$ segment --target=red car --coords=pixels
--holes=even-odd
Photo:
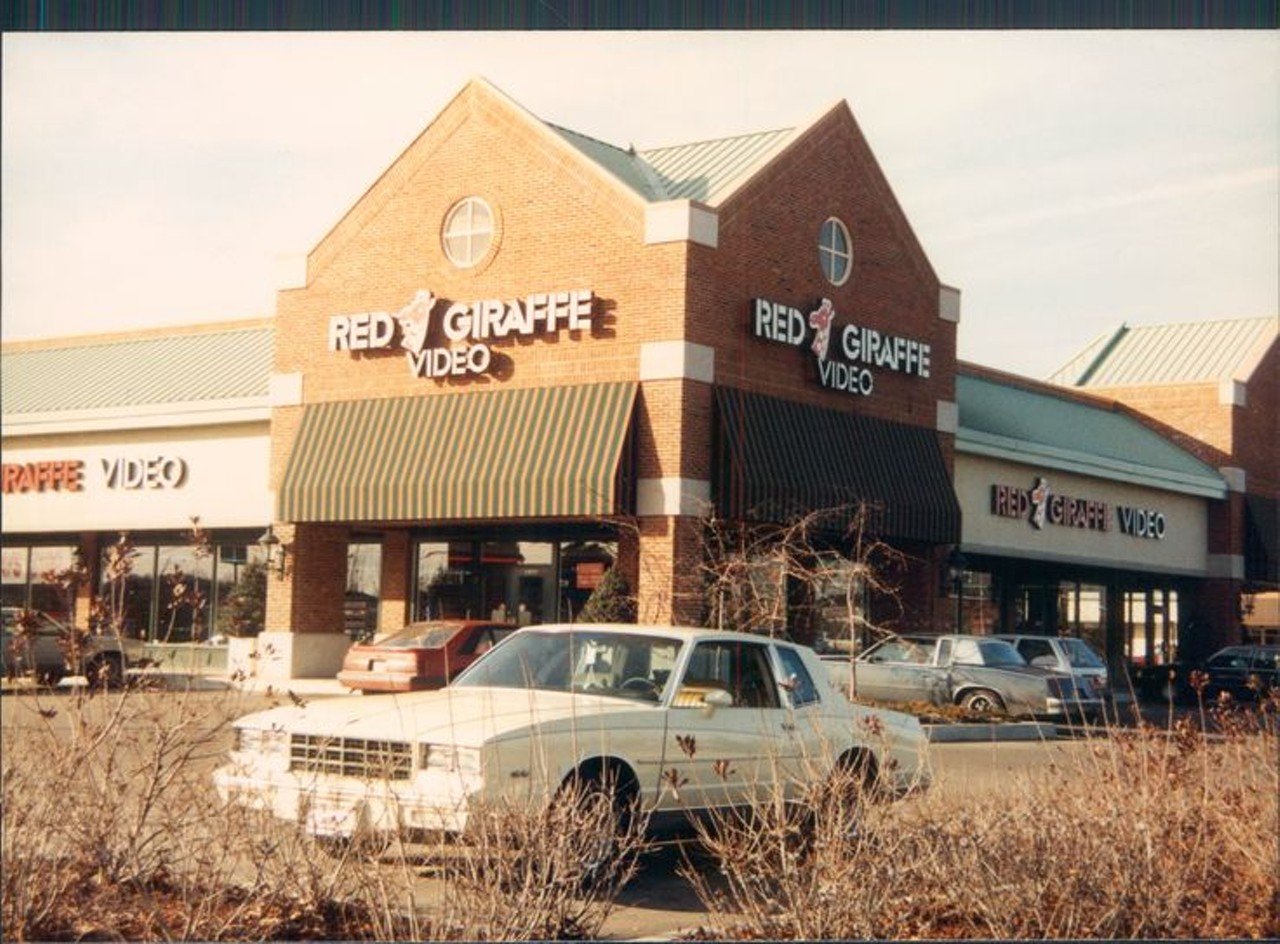
[[[352,645],[347,653],[337,679],[349,688],[369,692],[402,692],[441,688],[462,670],[517,628],[506,624],[480,621],[441,620],[413,623],[404,629],[369,643]]]

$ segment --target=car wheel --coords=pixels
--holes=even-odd
[[[85,676],[90,687],[104,690],[117,689],[123,686],[124,680],[124,670],[120,659],[109,655],[100,655],[91,660],[87,665],[85,671]]]
[[[966,693],[961,700],[961,706],[967,710],[983,714],[1004,713],[1005,709],[1004,702],[996,692],[984,689],[978,689]]]
[[[619,890],[627,876],[626,864],[620,860],[625,853],[625,840],[632,831],[638,800],[638,793],[633,782],[623,780],[613,769],[606,768],[600,772],[571,778],[561,787],[560,802],[571,803],[573,820],[583,828],[569,831],[579,833],[571,837],[571,867],[577,884],[584,892],[608,894]]]

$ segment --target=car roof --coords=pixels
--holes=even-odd
[[[583,632],[651,635],[677,639],[687,642],[709,639],[735,640],[755,643],[774,642],[798,646],[790,640],[771,638],[755,634],[695,627],[655,624],[578,623],[574,624],[540,624],[523,627],[521,632],[531,630],[544,632],[565,633],[579,633]]]

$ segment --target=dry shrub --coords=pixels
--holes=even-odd
[[[615,807],[588,787],[573,785],[563,790],[549,807],[537,813],[499,803],[478,807],[469,814],[467,846],[460,849],[437,845],[418,850],[440,875],[439,899],[432,910],[451,938],[482,940],[594,939],[612,911],[614,894],[633,877],[639,855],[648,847],[644,839],[646,818],[640,814],[629,816],[620,828]]]
[[[749,939],[821,939],[943,937],[1000,939],[1055,938],[1268,937],[1278,935],[1277,804],[1280,788],[1276,700],[1249,711],[1230,706],[1208,713],[1209,734],[1195,717],[1164,728],[1117,729],[1084,744],[1046,776],[1022,777],[986,797],[959,796],[942,788],[896,804],[852,803],[838,791],[815,795],[802,815],[772,799],[751,816],[726,822],[706,841],[720,871],[686,870],[712,917],[706,936]],[[856,831],[848,830],[851,809],[858,812]]]
[[[570,794],[539,814],[500,806],[475,811],[472,840],[464,849],[442,840],[424,845],[420,836],[375,837],[358,833],[351,843],[323,845],[292,823],[218,799],[209,776],[231,747],[230,721],[252,708],[240,694],[129,691],[113,694],[6,698],[3,742],[0,937],[6,940],[109,939],[146,940],[465,939],[579,938],[596,936],[610,911],[613,891],[633,870],[643,824],[637,817],[622,839],[614,840],[610,810]],[[603,869],[588,869],[592,854],[610,840],[616,854]],[[435,870],[438,880],[423,880],[423,871]]]

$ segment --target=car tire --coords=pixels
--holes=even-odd
[[[631,832],[638,804],[638,792],[632,780],[623,778],[612,768],[605,767],[598,772],[569,778],[561,788],[560,797],[571,799],[584,819],[604,815],[610,827],[601,835],[589,837],[586,845],[578,851],[575,867],[577,885],[585,893],[610,895],[620,889],[627,872],[619,860],[624,853],[624,838]]]
[[[963,708],[970,711],[989,714],[994,713],[1005,714],[1005,705],[1002,699],[996,692],[986,689],[976,689],[968,692],[963,696],[960,703]]]
[[[878,762],[873,752],[865,749],[861,749],[848,752],[842,756],[831,776],[831,789],[838,792],[837,800],[847,807],[852,807],[858,815],[866,802],[878,798],[881,788]]]
[[[105,690],[120,689],[124,683],[124,671],[122,661],[117,657],[105,654],[94,657],[85,667],[85,676],[90,688]]]

